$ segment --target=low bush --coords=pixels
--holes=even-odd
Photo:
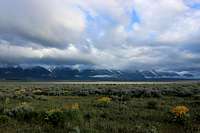
[[[0,103],[0,113],[3,113],[4,112],[4,108],[5,108],[4,104]]]
[[[14,92],[16,95],[20,95],[25,93],[27,91],[24,89],[19,89],[21,90],[17,90]]]
[[[88,121],[90,121],[93,117],[94,119],[94,113],[90,112],[86,112],[84,115],[84,119]]]
[[[82,113],[78,110],[64,110],[63,113],[64,111],[65,120],[69,121],[67,122],[77,123],[81,123],[83,121],[83,117]]]
[[[53,126],[57,126],[63,124],[65,119],[65,116],[62,110],[60,109],[54,109],[47,111],[45,115],[45,121],[53,125]]]
[[[34,119],[35,114],[34,110],[31,106],[26,103],[23,103],[18,106],[7,110],[5,110],[5,114],[6,114],[11,117],[15,118],[19,120],[21,120],[30,121],[33,117]]]
[[[159,90],[148,89],[144,89],[143,92],[142,96],[145,97],[158,97],[158,98],[162,97],[161,91]]]
[[[131,96],[129,95],[123,95],[119,96],[115,95],[113,95],[109,97],[113,100],[111,101],[116,101],[119,102],[117,101],[123,102],[130,101],[131,100]]]
[[[152,101],[147,102],[147,108],[152,109],[158,109],[158,102],[154,100],[150,100]]]
[[[79,127],[78,126],[73,128],[68,132],[71,133],[80,133],[81,132]]]
[[[192,96],[194,100],[200,100],[200,95],[194,95]]]
[[[200,109],[198,109],[193,112],[193,117],[194,121],[200,123]]]
[[[41,95],[39,96],[35,96],[35,99],[42,101],[47,101],[49,99],[45,96]]]
[[[79,110],[79,104],[77,103],[73,104],[67,104],[62,108],[56,109],[52,109],[48,111],[45,113],[45,117],[44,120],[49,123],[53,125],[54,126],[65,126],[63,125],[67,122],[71,122],[69,123],[73,122],[74,124],[74,122],[78,123],[82,121],[83,119],[82,115]]]
[[[123,102],[131,100],[131,96],[127,95],[122,95],[119,100]]]
[[[12,98],[14,99],[26,101],[30,101],[33,100],[33,95],[29,94],[24,95],[26,94],[13,94]]]
[[[106,107],[110,104],[112,99],[109,97],[100,97],[102,98],[98,98],[96,102],[96,105],[99,107]]]
[[[4,101],[6,97],[4,93],[0,92],[0,101]]]
[[[189,109],[185,106],[176,106],[172,108],[170,112],[171,114],[171,119],[172,121],[180,124],[184,124],[188,121],[190,116],[189,113]]]
[[[0,124],[4,124],[8,122],[10,118],[8,116],[4,115],[0,115]]]
[[[68,104],[70,103],[66,104],[64,104],[63,108],[64,116],[65,114],[65,119],[67,119],[69,121],[74,122],[75,121],[80,122],[83,118],[82,114],[80,112],[80,105],[77,103]]]
[[[80,106],[78,103],[71,103],[73,104],[68,103],[66,104],[64,104],[63,109],[66,110],[79,110]]]
[[[36,95],[42,95],[43,93],[44,92],[39,89],[35,89],[37,90],[33,90],[32,93]]]

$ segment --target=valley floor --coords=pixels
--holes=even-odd
[[[181,82],[143,83],[116,83],[118,82],[94,84],[86,82],[84,83],[68,83],[46,82],[42,83],[36,82],[0,82],[0,132],[3,133],[78,133],[157,133],[200,133],[200,83],[195,81],[196,82]]]

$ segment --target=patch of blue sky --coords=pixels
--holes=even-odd
[[[103,34],[101,33],[105,30],[109,30],[107,29],[114,27],[118,24],[117,21],[112,18],[112,17],[105,14],[100,14],[96,16],[91,16],[88,12],[84,12],[87,20],[87,26],[88,24],[86,31],[87,29],[87,33],[90,37],[95,38],[97,38],[102,35],[99,34]]]
[[[200,9],[200,3],[196,4],[198,3],[190,5],[191,8],[196,9]]]
[[[188,7],[195,9],[200,9],[200,1],[198,2],[199,1],[186,0],[185,0],[185,4],[186,3]]]
[[[131,15],[132,21],[132,22],[136,23],[140,23],[140,18],[137,12],[135,11],[137,10],[133,10]]]
[[[136,23],[140,23],[141,21],[139,16],[137,12],[135,12],[137,11],[133,9],[131,14],[130,15],[130,19],[131,17],[129,25],[126,27],[126,31],[131,31],[132,29],[133,24]]]

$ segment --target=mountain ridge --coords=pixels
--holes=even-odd
[[[39,66],[30,67],[24,68],[18,66],[16,67],[0,67],[0,80],[84,80],[103,80],[108,81],[106,80],[125,81],[135,81],[156,80],[172,80],[191,79],[195,79],[194,75],[193,74],[188,72],[188,73],[185,72],[183,73],[171,71],[145,70],[137,70],[133,71],[123,70],[103,69],[88,69],[80,70],[68,67],[56,67],[50,70],[46,69],[45,67]]]

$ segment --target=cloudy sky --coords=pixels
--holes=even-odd
[[[0,0],[0,65],[50,65],[57,65],[90,66],[103,68],[126,69],[177,69],[200,68],[200,0],[105,0],[17,0]]]

